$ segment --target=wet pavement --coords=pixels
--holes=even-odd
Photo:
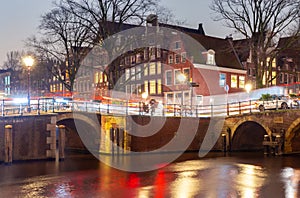
[[[188,197],[220,198],[249,197],[287,197],[289,198],[300,197],[300,156],[265,156],[261,153],[233,153],[225,155],[222,153],[211,153],[207,157],[199,159],[196,153],[187,153],[182,156],[176,161],[164,167],[157,170],[145,172],[133,173],[121,171],[110,167],[100,162],[92,156],[87,154],[68,154],[66,159],[60,162],[50,161],[16,162],[9,166],[2,164],[0,166],[0,197],[104,197],[113,198],[122,197],[129,198],[133,197],[144,198],[153,197],[157,198],[166,197],[173,197],[177,198]],[[159,156],[164,157],[165,153]]]

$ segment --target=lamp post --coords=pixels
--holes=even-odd
[[[26,67],[27,67],[28,77],[28,90],[27,97],[28,105],[27,103],[28,107],[27,110],[29,114],[31,112],[30,103],[30,75],[31,67],[32,67],[34,63],[34,59],[30,56],[27,56],[23,58],[23,61]]]

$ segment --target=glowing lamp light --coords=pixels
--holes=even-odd
[[[143,94],[142,92],[142,97],[143,99],[147,99],[148,95],[147,91],[146,93],[145,91]]]
[[[28,99],[26,98],[14,98],[13,101],[14,103],[19,104],[24,104],[28,102]]]
[[[26,67],[32,67],[34,63],[34,59],[30,56],[27,56],[23,58],[23,61]]]
[[[252,89],[252,85],[250,84],[246,84],[245,87],[246,92],[249,93]]]
[[[181,82],[187,81],[186,80],[186,76],[183,74],[181,73],[177,76],[177,80]]]

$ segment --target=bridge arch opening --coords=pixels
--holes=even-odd
[[[292,152],[300,152],[300,123],[294,127],[291,133],[293,135],[290,137],[290,141]]]
[[[246,121],[239,125],[235,131],[232,138],[231,150],[234,151],[263,151],[263,141],[264,137],[267,133],[267,131],[261,125],[256,122],[252,121]]]
[[[70,151],[89,153],[91,153],[92,152],[88,149],[94,148],[94,151],[98,149],[99,147],[99,141],[100,135],[96,133],[94,127],[88,123],[83,120],[71,118],[66,118],[68,119],[64,119],[57,121],[57,125],[64,125],[66,129],[66,133],[65,144],[66,145],[65,150]],[[79,135],[78,130],[80,130],[80,134]],[[80,126],[80,129],[78,129],[78,126]]]

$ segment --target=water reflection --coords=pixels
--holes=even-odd
[[[120,171],[103,164],[91,157],[82,157],[68,158],[56,167],[54,162],[31,162],[32,169],[29,168],[27,163],[21,164],[14,164],[10,167],[4,167],[0,170],[0,174],[6,177],[0,177],[0,187],[1,197],[107,197],[144,198],[152,197],[156,198],[171,197],[179,198],[184,197],[198,197],[225,198],[229,197],[233,198],[238,197],[299,197],[300,166],[298,157],[283,157],[265,158],[241,155],[223,157],[201,158],[189,159],[186,154],[183,161],[179,159],[178,161],[158,170],[146,172],[134,173]],[[22,174],[20,172],[25,169],[30,172]]]
[[[288,167],[287,167],[283,169],[281,174],[283,182],[284,182],[285,190],[285,196],[286,198],[290,198],[299,197],[298,194],[300,175],[300,170],[296,170],[292,168]]]

